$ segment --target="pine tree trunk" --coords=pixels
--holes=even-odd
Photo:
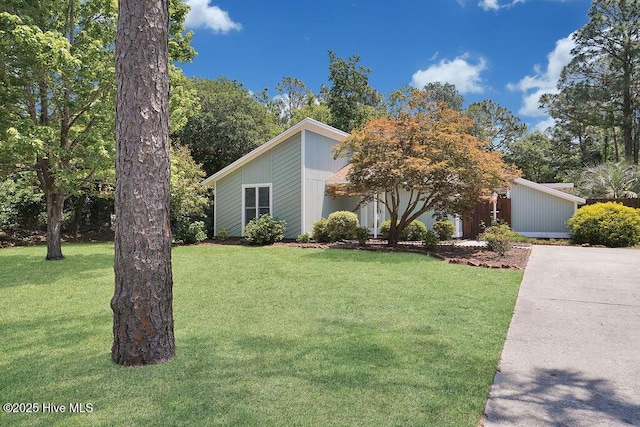
[[[61,249],[61,234],[63,210],[65,197],[64,195],[53,191],[47,191],[46,198],[47,220],[47,251],[46,260],[59,260],[64,259]]]
[[[115,201],[116,223],[115,252],[115,292],[110,304],[114,313],[112,359],[116,363],[129,366],[162,363],[171,359],[175,353],[172,304],[171,238],[169,216],[169,176],[168,103],[169,84],[168,75],[168,0],[153,0],[142,2],[135,0],[120,0],[116,44],[117,103],[116,108],[116,186]]]

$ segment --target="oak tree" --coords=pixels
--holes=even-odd
[[[421,215],[429,211],[442,215],[449,214],[464,214],[474,207],[485,191],[507,184],[516,175],[518,170],[503,163],[501,153],[484,150],[484,143],[470,133],[473,126],[472,121],[461,113],[453,110],[445,103],[430,101],[431,93],[413,89],[407,103],[396,117],[390,116],[369,120],[361,130],[356,130],[335,148],[336,157],[349,157],[350,169],[347,178],[348,184],[330,185],[328,192],[334,196],[346,195],[362,197],[362,204],[376,197],[387,210],[391,224],[389,245],[395,245],[402,230]]]

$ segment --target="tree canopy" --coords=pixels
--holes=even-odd
[[[502,155],[485,149],[484,142],[472,134],[473,122],[463,114],[452,109],[444,102],[433,102],[428,91],[411,90],[409,98],[396,118],[389,116],[371,119],[359,130],[352,131],[351,135],[335,148],[335,157],[349,157],[350,169],[347,178],[350,183],[330,186],[329,193],[335,196],[346,195],[362,197],[363,202],[376,198],[387,209],[391,223],[389,244],[394,245],[397,241],[399,233],[415,219],[429,210],[441,215],[452,214],[463,214],[472,209],[485,192],[490,192],[494,188],[507,185],[510,180],[518,175],[517,170],[503,162]]]
[[[223,168],[277,134],[282,130],[277,122],[277,118],[263,105],[255,100],[249,91],[239,82],[222,78],[214,80],[204,79],[192,79],[192,86],[196,91],[201,107],[198,113],[188,119],[185,126],[174,134],[174,138],[179,139],[180,143],[189,147],[195,161],[201,163],[206,173],[210,175]]]
[[[51,0],[34,7],[32,3],[10,2],[6,12],[0,13],[0,160],[5,170],[30,169],[35,170],[47,203],[47,259],[61,259],[60,235],[63,205],[66,199],[112,174],[115,148],[114,110],[115,100],[114,48],[117,8],[117,2],[110,0]],[[194,54],[190,44],[190,33],[185,33],[182,22],[189,7],[177,0],[173,0],[170,8],[172,15],[170,48],[176,60],[189,60]],[[177,84],[174,92],[182,94],[187,103],[176,100],[172,103],[177,114],[175,124],[181,123],[192,102],[188,92],[180,91]],[[172,72],[179,76],[179,70],[175,67]]]

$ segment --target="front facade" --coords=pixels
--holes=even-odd
[[[384,206],[374,201],[358,208],[359,200],[353,197],[343,197],[333,198],[326,195],[327,183],[345,182],[348,162],[346,158],[335,159],[332,149],[339,142],[346,138],[349,134],[312,119],[307,118],[210,177],[203,181],[203,185],[215,187],[214,232],[216,236],[222,228],[231,236],[240,237],[244,235],[244,228],[251,219],[267,213],[276,218],[286,221],[285,238],[294,238],[303,233],[312,233],[314,223],[336,211],[344,210],[357,212],[361,225],[367,227],[375,237],[381,224],[386,218]],[[585,200],[554,188],[518,178],[514,182],[510,190],[512,202],[512,228],[519,233],[532,237],[568,237],[568,232],[565,222]],[[418,218],[431,230],[434,220],[429,211]],[[462,225],[459,219],[450,217],[456,226],[456,237],[462,237]]]
[[[202,185],[215,187],[214,228],[216,235],[220,229],[224,229],[232,236],[243,236],[244,227],[252,218],[267,213],[286,222],[285,238],[294,238],[303,233],[312,231],[313,223],[332,212],[343,209],[339,200],[335,200],[325,195],[325,182],[335,173],[347,164],[347,159],[334,159],[331,149],[335,144],[348,136],[348,134],[311,119],[306,119],[299,123],[205,180]]]

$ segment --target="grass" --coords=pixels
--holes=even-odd
[[[110,362],[112,316],[108,303],[113,291],[112,246],[107,244],[65,245],[65,261],[45,262],[43,247],[0,249],[0,372],[0,394],[2,402],[32,402],[41,405],[38,414],[0,414],[0,425],[324,425],[400,425],[477,426],[488,393],[515,302],[521,271],[484,269],[448,264],[422,255],[276,247],[203,246],[174,248],[174,309],[177,356],[165,365],[125,369]],[[91,413],[69,413],[69,403],[91,403]],[[44,403],[66,406],[66,413],[42,413]]]

